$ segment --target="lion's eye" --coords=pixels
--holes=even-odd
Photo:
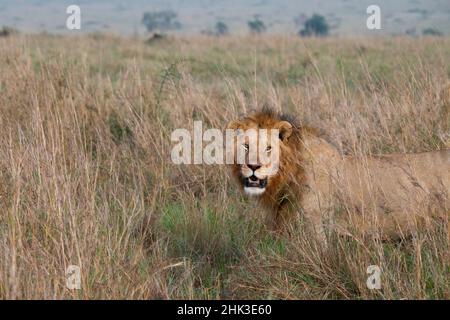
[[[245,151],[249,151],[249,145],[248,144],[244,144],[243,147]]]
[[[267,153],[271,152],[272,149],[271,146],[267,146],[266,151]]]

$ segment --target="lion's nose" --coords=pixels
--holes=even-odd
[[[247,166],[252,170],[254,171],[254,172],[260,168],[261,168],[261,165],[252,165],[248,164]]]

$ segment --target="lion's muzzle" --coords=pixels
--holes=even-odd
[[[243,179],[244,190],[247,194],[252,195],[260,195],[264,192],[267,185],[268,179],[269,178],[260,179],[258,178],[254,175],[251,176]]]

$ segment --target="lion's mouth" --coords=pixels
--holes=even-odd
[[[251,176],[243,179],[244,189],[247,194],[254,195],[258,195],[263,193],[267,185],[268,180],[267,178],[261,179],[258,178],[254,175]]]

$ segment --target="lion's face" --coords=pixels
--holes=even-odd
[[[234,140],[234,157],[233,172],[247,195],[254,196],[260,196],[275,183],[280,173],[281,158],[283,155],[283,150],[287,148],[286,143],[292,131],[292,126],[289,122],[260,117],[248,117],[243,119],[235,120],[228,125],[228,129],[236,130],[236,136]]]
[[[239,170],[239,174],[246,194],[251,195],[261,195],[265,190],[268,184],[269,180],[277,174],[279,165],[279,159],[277,159],[276,154],[278,146],[271,142],[267,135],[262,134],[256,129],[253,134],[248,134],[240,133],[244,135],[239,139],[237,139],[237,151],[244,155],[243,159],[243,163],[237,163]],[[251,155],[252,151],[256,153],[252,162],[251,160]]]

